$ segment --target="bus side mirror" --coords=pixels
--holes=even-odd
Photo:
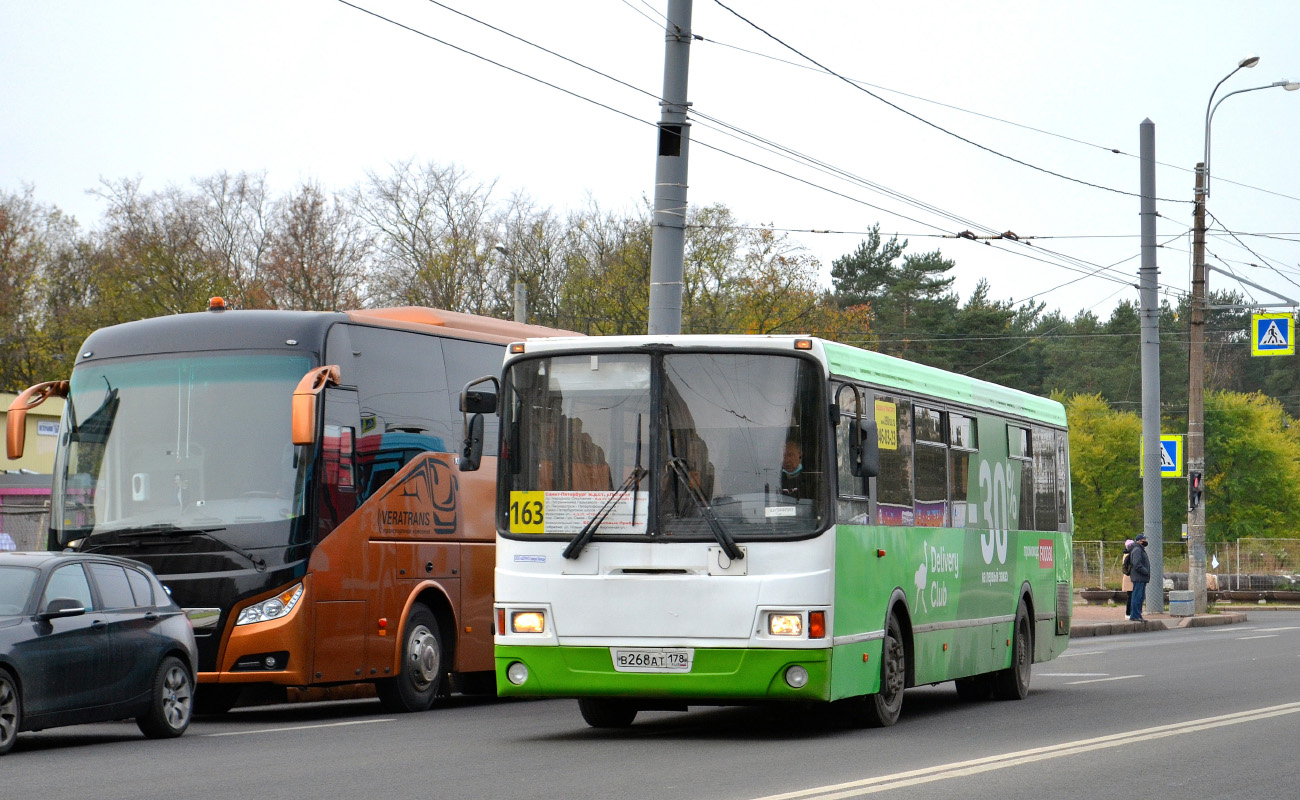
[[[293,394],[291,423],[292,439],[294,445],[313,445],[316,441],[319,398],[326,386],[339,384],[340,377],[340,369],[338,365],[327,365],[309,371],[300,381]]]
[[[11,461],[22,457],[25,447],[26,419],[27,411],[40,405],[51,396],[66,398],[69,392],[69,381],[51,381],[38,384],[28,388],[16,397],[9,406],[6,417],[6,433],[7,455]]]
[[[483,447],[483,431],[484,425],[482,413],[475,413],[469,419],[466,425],[467,429],[460,459],[457,460],[460,471],[464,472],[475,471],[479,469]]]
[[[858,477],[869,478],[877,477],[879,473],[879,447],[877,426],[874,421],[863,420],[859,423],[858,434],[859,443],[856,449],[853,474]]]
[[[473,380],[467,383],[460,394],[459,405],[463,415],[464,437],[461,453],[457,461],[459,469],[462,473],[479,470],[483,449],[483,433],[484,427],[483,414],[496,413],[499,390],[499,382],[495,376],[488,375]],[[483,382],[491,382],[495,391],[478,390],[471,388]]]

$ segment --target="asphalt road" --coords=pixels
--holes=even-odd
[[[626,732],[587,729],[573,701],[504,701],[455,698],[434,711],[416,715],[381,715],[376,700],[238,709],[223,718],[199,718],[181,740],[148,742],[131,723],[74,727],[21,735],[13,752],[0,759],[0,798],[167,798],[207,796],[342,798],[592,798],[596,800],[795,797],[823,800],[872,794],[932,799],[1167,797],[1259,798],[1300,796],[1296,741],[1300,720],[1300,611],[1257,611],[1244,624],[1076,640],[1065,657],[1035,667],[1031,693],[1025,702],[959,702],[951,683],[909,690],[900,723],[887,730],[828,730],[819,716],[792,709],[692,708],[688,713],[644,712]]]

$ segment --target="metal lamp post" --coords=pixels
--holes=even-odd
[[[526,285],[519,278],[518,270],[512,253],[500,243],[492,248],[505,257],[511,268],[514,279],[513,319],[517,322],[527,322],[526,301],[527,296]]]
[[[1207,271],[1205,262],[1206,200],[1210,192],[1210,160],[1211,122],[1218,105],[1232,95],[1280,86],[1290,92],[1300,87],[1300,82],[1284,81],[1230,92],[1215,102],[1215,95],[1222,84],[1239,70],[1256,66],[1260,59],[1256,56],[1249,56],[1240,61],[1236,68],[1216,84],[1207,104],[1203,161],[1197,166],[1194,214],[1194,235],[1190,330],[1188,418],[1187,446],[1189,491],[1188,498],[1189,587],[1194,593],[1194,613],[1205,613],[1207,606],[1205,563],[1206,539],[1204,485],[1205,460],[1204,443],[1204,411],[1205,325],[1208,306]],[[1162,591],[1147,595],[1148,611],[1163,611]]]

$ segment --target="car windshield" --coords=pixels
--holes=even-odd
[[[53,525],[58,531],[79,534],[129,528],[201,528],[290,519],[302,513],[307,461],[291,441],[291,399],[295,386],[311,365],[306,357],[275,354],[224,354],[111,360],[80,365],[74,371],[56,460]]]
[[[826,442],[823,382],[814,361],[792,356],[757,353],[684,352],[661,355],[622,353],[568,355],[517,361],[506,374],[504,420],[509,436],[505,460],[507,506],[499,523],[508,533],[565,535],[592,534],[587,523],[600,515],[599,534],[642,534],[725,540],[733,537],[806,535],[819,529],[827,516]],[[637,480],[637,468],[645,469],[649,478]]]
[[[30,596],[32,587],[40,572],[34,568],[6,565],[0,567],[0,616],[20,614],[27,604]]]

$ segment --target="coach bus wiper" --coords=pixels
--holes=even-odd
[[[744,553],[736,544],[734,540],[718,520],[697,482],[692,479],[688,464],[683,457],[671,458],[667,463],[692,499],[725,553],[732,561],[744,559]]]
[[[211,540],[248,560],[260,572],[264,572],[267,567],[265,560],[253,553],[237,546],[216,535],[217,532],[224,531],[226,528],[200,529],[193,529],[183,528],[170,523],[157,523],[141,527],[133,532],[121,534],[122,538],[133,538],[158,534],[169,536],[185,534],[202,536]]]
[[[566,547],[562,554],[566,559],[576,559],[616,504],[630,489],[633,493],[633,500],[631,524],[635,525],[637,506],[637,489],[642,478],[647,474],[641,463],[641,415],[637,414],[637,436],[634,468],[617,491],[613,494]]]

